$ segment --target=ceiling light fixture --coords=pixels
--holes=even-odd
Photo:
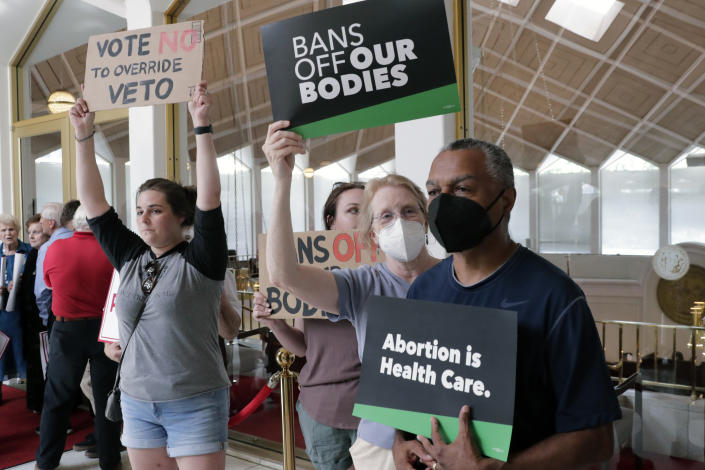
[[[502,3],[508,4],[509,5],[513,7],[515,7],[518,5],[519,1],[520,0],[498,0]]]
[[[64,91],[55,91],[49,96],[47,105],[49,110],[51,114],[56,114],[67,111],[75,104],[76,100],[70,92]]]
[[[314,175],[314,169],[310,167],[307,167],[307,168],[303,170],[303,173],[306,178],[312,178]]]
[[[596,42],[600,40],[619,12],[625,4],[617,0],[556,0],[546,16],[546,19],[576,34]]]

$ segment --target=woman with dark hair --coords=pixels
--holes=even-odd
[[[258,320],[270,328],[284,347],[299,357],[306,357],[306,362],[298,377],[300,392],[297,408],[300,426],[306,443],[306,452],[317,470],[346,470],[353,465],[349,450],[355,440],[359,419],[351,416],[360,376],[360,363],[357,353],[357,342],[354,328],[348,320],[334,323],[319,319],[296,319],[293,329],[282,319],[269,319],[268,315],[260,316],[256,313]],[[326,230],[354,230],[357,225],[364,187],[363,183],[336,183],[326,201],[323,210],[323,217]],[[267,302],[264,295],[258,292],[255,301],[261,303]]]
[[[120,385],[122,414],[124,423],[122,442],[127,448],[132,468],[137,470],[158,468],[175,469],[224,469],[229,407],[229,384],[218,345],[218,313],[227,259],[227,244],[220,202],[221,187],[208,111],[211,103],[204,82],[199,82],[188,107],[193,123],[197,149],[197,192],[195,212],[191,192],[178,184],[162,178],[150,179],[139,187],[137,194],[136,220],[139,236],[124,226],[106,200],[96,161],[92,136],[94,116],[84,99],[79,99],[69,114],[76,132],[77,148],[77,186],[79,198],[87,213],[92,230],[112,264],[119,272],[121,281],[116,303],[121,347],[123,351]],[[194,239],[188,244],[184,239],[184,227],[192,224],[194,228]]]
[[[41,412],[44,392],[44,377],[41,363],[39,333],[46,330],[42,323],[33,290],[38,250],[41,245],[47,241],[49,237],[43,233],[40,221],[40,214],[36,214],[26,220],[25,225],[27,230],[29,243],[32,248],[27,256],[20,286],[20,296],[23,311],[22,322],[27,375],[26,392],[26,407],[36,413]]]

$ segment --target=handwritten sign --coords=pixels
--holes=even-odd
[[[119,329],[118,320],[116,312],[116,303],[117,295],[120,284],[120,277],[118,272],[114,270],[104,308],[103,313],[102,321],[99,334],[98,341],[110,343],[119,341]]]
[[[384,261],[384,255],[378,252],[377,246],[363,241],[362,233],[351,231],[313,231],[294,233],[294,240],[299,263],[329,270],[345,268],[353,268],[366,264],[373,264]],[[272,310],[272,317],[288,319],[295,318],[327,318],[325,312],[300,300],[294,295],[271,284],[267,270],[266,251],[266,234],[259,234],[258,241],[260,257],[259,263],[260,273],[260,291],[266,296]]]
[[[459,111],[460,106],[444,2],[423,0],[375,0],[331,8],[262,26],[261,33],[274,120],[291,120],[292,130],[308,138]]]
[[[86,64],[84,97],[92,111],[115,108],[152,105],[188,101],[192,94],[194,87],[201,78],[204,43],[202,20],[182,23],[94,36],[89,37]]]

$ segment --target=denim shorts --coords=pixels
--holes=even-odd
[[[227,424],[229,417],[229,388],[202,393],[188,398],[162,402],[150,402],[133,399],[123,393],[121,397],[121,406],[124,424],[121,442],[128,448],[145,449],[166,447],[169,457],[177,457],[209,454],[224,450],[228,435]]]

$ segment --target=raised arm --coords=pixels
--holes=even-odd
[[[105,197],[103,185],[95,158],[94,135],[94,112],[90,112],[87,103],[83,98],[79,98],[69,113],[70,121],[74,129],[76,144],[76,180],[78,197],[81,203],[85,208],[87,217],[92,218],[103,214],[108,211],[110,207]]]
[[[279,287],[290,291],[305,302],[332,313],[338,313],[338,291],[333,274],[326,270],[298,264],[294,243],[290,204],[290,193],[295,154],[305,153],[301,135],[283,130],[291,124],[286,120],[270,124],[263,150],[271,167],[274,178],[274,194],[266,247],[268,272],[272,283]]]
[[[197,188],[197,197],[196,206],[204,212],[219,207],[220,203],[221,188],[212,131],[195,135],[197,152],[196,160]],[[188,102],[188,107],[194,128],[210,126],[209,110],[211,102],[207,92],[207,81],[200,81],[196,87],[192,100]]]

